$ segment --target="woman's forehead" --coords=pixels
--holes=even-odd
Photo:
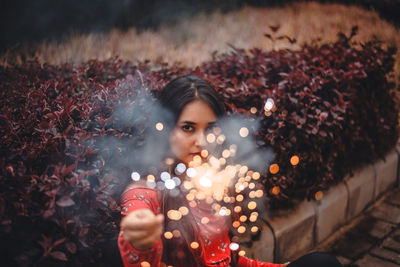
[[[203,123],[208,124],[217,120],[217,117],[214,112],[208,104],[201,100],[196,100],[187,104],[183,109],[178,119],[178,123],[186,122]]]

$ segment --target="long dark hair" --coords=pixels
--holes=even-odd
[[[218,118],[225,114],[225,107],[217,92],[210,83],[194,75],[186,75],[177,78],[168,83],[162,90],[160,94],[159,99],[163,107],[172,113],[172,124],[176,123],[182,111],[186,105],[196,100],[200,100],[206,103],[213,111]],[[165,217],[165,228],[166,230],[179,228],[181,238],[163,239],[164,248],[163,255],[163,262],[176,266],[204,266],[201,254],[203,250],[202,242],[196,237],[197,227],[193,216],[189,213],[187,216],[183,216],[179,222],[172,221],[166,216]],[[177,195],[170,195],[167,190],[163,190],[160,195],[163,212],[165,216],[170,209],[176,210],[185,205],[186,201],[183,192]],[[190,249],[190,242],[196,241],[200,246],[197,250]],[[178,247],[183,249],[183,251],[176,251]],[[170,130],[176,125],[171,126]]]
[[[171,111],[176,120],[177,120],[183,109],[186,105],[195,100],[202,100],[212,109],[217,117],[220,117],[225,114],[225,107],[217,92],[211,84],[204,80],[194,75],[185,75],[174,79],[165,86],[161,91],[159,98],[162,104],[167,110]]]

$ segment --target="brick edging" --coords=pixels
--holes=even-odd
[[[315,247],[333,234],[338,229],[352,220],[378,199],[380,195],[394,187],[399,185],[400,180],[400,143],[385,156],[385,160],[379,160],[361,169],[355,171],[352,177],[348,175],[338,184],[332,187],[324,193],[324,197],[318,201],[302,201],[290,210],[281,210],[272,216],[264,218],[261,228],[260,239],[251,243],[251,247],[243,247],[248,257],[255,258],[263,261],[272,262],[284,262],[302,254]]]

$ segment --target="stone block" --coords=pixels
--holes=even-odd
[[[332,251],[335,255],[339,255],[348,259],[355,260],[359,259],[363,255],[367,253],[377,242],[378,240],[375,238],[368,236],[365,232],[363,233],[360,232],[359,229],[352,229],[343,236],[336,241],[332,246]]]
[[[381,258],[386,259],[399,265],[400,265],[400,254],[391,250],[386,249],[379,247],[375,247],[370,253],[375,256]]]
[[[356,264],[354,265],[361,267],[376,267],[380,266],[389,267],[398,267],[398,265],[385,260],[383,260],[367,254],[362,258],[354,263]]]
[[[300,255],[313,247],[314,241],[315,211],[312,203],[307,201],[302,201],[291,210],[280,210],[271,215],[267,220],[273,231],[276,239],[275,256],[275,262],[285,262],[289,260],[293,260],[293,257]]]
[[[385,156],[385,160],[380,160],[374,164],[376,172],[376,183],[375,198],[382,193],[393,187],[396,184],[397,180],[398,158],[399,157],[396,151],[394,149]]]
[[[390,194],[385,200],[387,203],[391,203],[391,204],[396,206],[400,206],[400,190],[398,189],[395,190],[391,193]]]
[[[347,187],[349,196],[347,216],[347,220],[350,220],[359,214],[364,210],[367,205],[371,203],[374,199],[375,178],[375,169],[370,165],[355,171],[352,176],[346,176],[344,180]]]
[[[316,238],[317,244],[321,242],[331,235],[337,229],[346,222],[346,216],[348,197],[348,193],[345,185],[341,183],[331,188],[325,193],[323,198],[319,201],[315,202],[316,212]]]
[[[370,216],[371,216],[378,219],[395,224],[400,224],[400,208],[384,202],[383,202],[375,207],[374,207],[368,212]]]
[[[387,237],[383,242],[381,246],[388,249],[395,251],[398,253],[400,253],[400,242],[396,241],[393,237]]]
[[[370,235],[379,239],[381,239],[388,235],[396,226],[395,224],[394,224],[379,220],[375,220],[371,225],[371,228],[368,233]]]

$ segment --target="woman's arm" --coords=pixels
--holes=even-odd
[[[160,237],[163,229],[163,215],[159,214],[160,210],[159,202],[157,197],[157,193],[155,190],[143,187],[137,187],[126,190],[121,197],[121,214],[122,214],[120,234],[118,240],[118,244],[122,259],[125,267],[132,267],[141,266],[141,262],[146,262],[153,266],[160,266],[163,248],[162,241]]]

